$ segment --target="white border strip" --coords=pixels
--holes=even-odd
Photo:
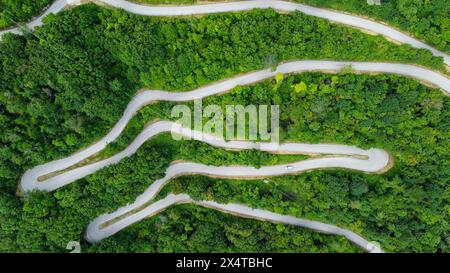
[[[259,209],[254,209],[244,205],[231,203],[227,204],[222,204],[212,201],[194,201],[188,194],[180,194],[178,195],[170,194],[166,197],[153,203],[142,210],[123,219],[105,227],[101,227],[108,219],[106,214],[94,219],[88,226],[85,233],[85,237],[87,241],[94,243],[111,236],[123,229],[137,222],[161,212],[171,206],[179,204],[194,204],[216,210],[246,218],[254,219],[297,226],[307,228],[322,233],[343,236],[356,245],[368,252],[373,253],[383,253],[384,251],[374,243],[370,242],[354,232],[332,225],[296,217],[274,213],[270,211]]]

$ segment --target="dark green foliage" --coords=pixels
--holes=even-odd
[[[295,1],[313,5],[347,11],[368,16],[394,25],[410,33],[436,47],[450,53],[450,2],[447,0],[381,0],[381,5],[368,5],[366,0],[295,0]]]
[[[449,123],[450,109],[449,100],[438,90],[431,90],[413,80],[385,75],[373,76],[348,74],[335,76],[316,73],[306,73],[285,78],[275,93],[269,91],[278,83],[274,80],[251,87],[239,87],[234,93],[208,99],[202,103],[235,104],[273,103],[275,99],[281,102],[281,124],[286,124],[281,139],[291,142],[296,141],[314,143],[345,143],[367,148],[373,147],[382,148],[390,152],[395,160],[395,167],[384,175],[371,175],[342,171],[316,171],[293,177],[289,176],[270,179],[269,185],[256,181],[231,181],[194,177],[182,177],[168,185],[161,196],[170,191],[187,192],[197,199],[211,199],[223,202],[239,202],[276,211],[337,224],[361,233],[365,237],[379,242],[387,251],[416,252],[450,252],[448,235],[450,228],[448,224],[450,165]],[[302,82],[307,89],[297,93],[295,87]]]
[[[15,25],[21,22],[26,22],[31,19],[32,16],[36,15],[41,12],[47,6],[51,4],[54,0],[0,0],[0,29]]]

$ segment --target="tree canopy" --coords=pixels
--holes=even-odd
[[[322,7],[332,8],[338,10],[342,10],[364,15],[386,22],[410,33],[430,44],[450,54],[450,2],[446,0],[434,0],[430,1],[422,0],[381,0],[381,5],[369,5],[367,1],[359,0],[295,0],[295,1]]]

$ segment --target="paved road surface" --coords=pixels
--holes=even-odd
[[[331,168],[343,168],[373,173],[382,171],[389,165],[389,154],[382,150],[377,149],[363,150],[353,146],[324,144],[314,144],[292,143],[282,144],[245,141],[224,141],[223,139],[185,128],[173,122],[167,121],[159,121],[145,128],[126,149],[106,159],[69,170],[43,181],[37,179],[43,175],[47,175],[59,167],[58,161],[47,164],[45,169],[39,166],[29,171],[21,178],[21,191],[41,190],[46,191],[52,191],[96,172],[104,167],[118,163],[124,158],[132,156],[148,139],[165,132],[175,132],[184,136],[190,136],[195,140],[205,142],[216,147],[238,150],[251,149],[278,153],[301,154],[322,154],[333,155],[333,157],[310,159],[290,164],[263,167],[259,169],[252,167],[217,167],[194,163],[185,163],[172,165],[166,173],[177,176],[188,174],[203,174],[218,177],[241,177],[254,178],[292,174],[308,170]],[[37,169],[40,171],[32,171]]]
[[[382,171],[389,164],[389,154],[379,149],[362,150],[353,146],[319,144],[315,145],[297,143],[285,144],[274,147],[267,143],[237,142],[227,142],[213,138],[205,142],[218,147],[240,149],[256,149],[273,152],[333,154],[333,157],[306,160],[290,164],[293,168],[288,170],[286,165],[267,166],[259,169],[243,166],[234,167],[218,166],[208,166],[196,163],[184,162],[174,164],[166,171],[166,176],[152,184],[135,202],[112,213],[103,215],[94,220],[87,229],[86,238],[93,242],[103,239],[144,218],[157,213],[174,204],[183,203],[192,203],[245,217],[305,227],[325,233],[342,235],[359,246],[370,252],[383,251],[355,233],[332,225],[278,214],[237,204],[220,204],[210,201],[194,201],[187,195],[170,195],[134,213],[131,211],[151,201],[163,186],[176,176],[182,175],[199,174],[230,178],[254,178],[289,174],[319,168],[345,168],[368,172]],[[165,121],[156,123],[148,127],[123,151],[107,159],[62,173],[42,182],[37,181],[39,177],[68,168],[102,150],[118,137],[134,114],[145,105],[153,101],[162,100],[181,102],[223,93],[239,85],[251,84],[274,76],[278,73],[289,73],[320,70],[338,70],[347,65],[352,65],[355,71],[393,73],[407,76],[431,83],[441,88],[446,94],[450,93],[449,79],[438,73],[412,65],[384,63],[343,62],[325,61],[300,61],[280,65],[275,71],[264,70],[239,76],[189,92],[176,93],[154,90],[150,90],[137,94],[128,106],[122,117],[109,133],[97,143],[71,156],[36,167],[26,172],[19,185],[24,192],[35,189],[51,191],[92,173],[111,164],[115,164],[125,157],[130,156],[148,139],[159,133],[170,131],[178,125]],[[434,55],[443,57],[446,64],[450,64],[449,56],[388,26],[365,19],[333,11],[282,1],[264,0],[172,7],[144,6],[120,0],[99,0],[110,5],[121,8],[133,13],[149,16],[174,16],[238,11],[256,8],[272,8],[282,11],[292,11],[297,10],[303,13],[371,31],[417,48],[431,49]],[[42,24],[42,18],[51,13],[57,13],[68,4],[76,4],[76,0],[57,0],[43,15],[27,25],[31,28]],[[102,224],[125,214],[123,218],[103,228]],[[0,36],[7,32],[20,33],[17,28],[0,32]],[[367,159],[352,157],[355,155],[366,155]],[[189,129],[181,132],[191,134]],[[197,136],[206,137],[197,131]]]
[[[86,229],[85,238],[90,242],[97,242],[114,234],[132,224],[163,211],[169,207],[178,204],[194,204],[242,217],[284,224],[293,225],[310,229],[323,233],[343,236],[366,251],[372,253],[382,253],[383,251],[377,244],[369,241],[354,232],[332,225],[310,220],[275,213],[265,210],[255,209],[239,204],[220,204],[213,201],[193,201],[190,196],[185,194],[174,195],[170,193],[168,196],[151,204],[144,209],[114,223],[105,227],[101,226],[112,218],[107,214],[102,215],[91,222]]]

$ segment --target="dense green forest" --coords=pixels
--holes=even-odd
[[[378,19],[407,31],[415,36],[444,51],[450,54],[450,1],[446,0],[381,0],[381,5],[368,5],[366,0],[295,0],[295,1],[312,5],[346,11],[364,15]]]
[[[437,48],[450,53],[450,2],[447,0],[434,0],[430,1],[418,0],[381,0],[381,5],[369,5],[366,0],[292,0],[298,2],[320,7],[322,7],[345,11],[367,16],[390,24],[410,33]],[[154,4],[192,4],[203,1],[189,0],[132,0],[135,2]],[[220,0],[209,0],[208,2],[220,2]]]
[[[81,240],[85,226],[95,217],[130,202],[164,172],[165,167],[173,160],[183,158],[211,164],[273,164],[295,159],[256,152],[230,153],[195,142],[174,142],[164,135],[150,141],[132,157],[53,193],[34,193],[22,200],[15,196],[17,181],[26,169],[72,153],[105,134],[118,119],[129,100],[138,89],[144,87],[172,90],[185,90],[240,73],[273,66],[281,61],[295,59],[385,60],[419,64],[436,69],[443,69],[442,59],[434,57],[427,51],[392,44],[385,40],[299,13],[279,14],[271,10],[181,18],[147,18],[89,4],[48,17],[34,35],[17,36],[6,35],[0,45],[0,143],[0,251],[64,251],[68,241]],[[396,158],[396,168],[387,174],[378,176],[339,171],[322,171],[291,177],[274,179],[268,186],[260,182],[226,181],[187,177],[172,182],[166,190],[187,191],[197,198],[213,198],[219,201],[235,200],[295,215],[342,225],[380,242],[390,251],[449,251],[448,235],[449,101],[437,90],[431,90],[412,80],[391,76],[342,75],[336,76],[316,73],[285,77],[280,86],[269,80],[253,87],[239,87],[231,94],[207,99],[208,103],[227,104],[280,104],[282,108],[283,139],[307,142],[335,142],[388,149]],[[294,228],[235,218],[213,211],[186,206],[172,209],[161,216],[135,225],[99,245],[83,247],[86,251],[258,251],[359,251],[343,239]],[[170,105],[162,103],[145,109],[134,119],[115,149],[120,149],[144,123],[155,117],[163,117]],[[205,244],[208,229],[221,231],[215,244]],[[308,87],[302,92],[294,92],[292,86],[303,82]],[[263,239],[268,237],[281,238],[277,244]],[[186,224],[178,227],[181,215]],[[130,238],[135,238],[138,244],[130,244]]]
[[[36,15],[42,12],[44,8],[51,4],[54,0],[0,0],[0,29],[9,27],[18,24],[16,23],[26,22]]]

